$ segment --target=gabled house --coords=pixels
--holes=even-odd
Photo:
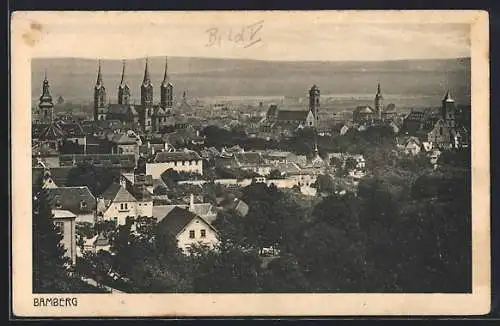
[[[98,219],[115,221],[118,225],[122,225],[126,224],[128,218],[138,218],[137,210],[138,202],[134,196],[121,184],[116,183],[112,183],[106,190],[98,200],[97,211]]]
[[[213,248],[219,243],[219,235],[216,229],[209,223],[206,220],[187,209],[175,207],[157,224],[157,237],[173,237],[177,240],[177,245],[185,254],[189,254],[189,249],[192,245],[201,244]]]
[[[60,187],[47,189],[47,194],[54,210],[60,210],[69,211],[75,215],[76,222],[88,222],[95,223],[97,202],[96,199],[87,186],[77,186],[75,187]]]

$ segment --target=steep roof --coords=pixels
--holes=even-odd
[[[154,159],[155,164],[156,163],[173,162],[180,161],[194,161],[201,160],[201,157],[196,152],[192,151],[181,151],[177,152],[161,152],[157,153]]]
[[[361,113],[370,114],[374,113],[374,110],[369,106],[359,106],[353,111],[356,113]]]
[[[40,133],[39,138],[41,140],[55,140],[60,139],[65,137],[65,135],[63,131],[56,123],[52,123]]]
[[[136,200],[128,191],[119,184],[114,182],[105,190],[105,191],[102,196],[105,200],[109,200],[115,202],[135,202]]]
[[[201,217],[190,211],[179,207],[174,207],[158,224],[158,228],[162,234],[170,234],[176,237],[193,219],[198,219],[205,223],[209,227],[216,232],[218,232],[208,222]]]
[[[64,187],[52,188],[46,189],[49,197],[53,206],[59,209],[68,210],[75,214],[80,214],[91,213],[95,211],[96,207],[96,199],[87,186],[79,186],[77,187]]]
[[[113,104],[108,104],[107,109],[107,113],[111,114],[122,115],[127,115],[131,113],[130,106],[129,104],[121,104],[111,103]]]
[[[279,110],[278,113],[277,117],[278,121],[305,121],[310,111],[306,110]]]

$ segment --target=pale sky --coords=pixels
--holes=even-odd
[[[117,59],[128,59],[149,56],[174,56],[253,59],[266,60],[317,61],[427,59],[470,57],[470,25],[474,17],[468,12],[382,12],[376,11],[360,13],[328,12],[181,12],[128,13],[104,12],[99,13],[79,12],[53,13],[21,12],[14,16],[13,30],[19,32],[23,41],[34,57],[71,57]]]

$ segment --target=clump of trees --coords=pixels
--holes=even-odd
[[[43,186],[42,180],[38,180],[40,181],[34,186],[32,194],[32,217],[33,221],[32,226],[33,245],[32,249],[33,261],[33,293],[92,293],[107,292],[103,290],[90,285],[78,278],[72,275],[72,267],[69,258],[65,256],[65,249],[61,243],[62,236],[56,228],[54,224],[51,206],[47,193]]]

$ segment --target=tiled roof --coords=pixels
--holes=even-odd
[[[57,140],[63,138],[64,138],[65,135],[61,128],[55,123],[52,123],[40,133],[39,138],[41,140]]]
[[[304,110],[279,110],[278,113],[277,117],[278,121],[305,121],[309,112],[310,111]]]
[[[65,135],[67,137],[82,137],[86,134],[82,127],[79,123],[75,123],[71,122],[72,123],[59,122],[58,125]]]
[[[262,165],[266,163],[260,154],[261,153],[246,152],[242,152],[244,153],[235,153],[234,156],[238,163],[242,165]]]
[[[133,185],[127,188],[127,189],[132,196],[138,201],[142,201],[143,202],[148,201],[152,201],[152,194],[147,190],[145,186],[137,185]]]
[[[374,113],[374,111],[371,107],[367,106],[359,106],[353,111],[357,113],[362,113],[369,114]]]
[[[106,200],[108,200],[114,202],[135,202],[136,200],[128,191],[119,184],[114,182],[106,189],[102,196]]]
[[[112,114],[128,115],[130,112],[130,105],[124,104],[109,104],[107,108],[107,113]]]
[[[166,234],[170,234],[176,236],[194,219],[198,218],[214,231],[217,232],[205,219],[186,209],[175,206],[158,224],[158,228],[161,233]]]
[[[120,134],[115,134],[111,137],[110,141],[117,144],[136,144],[138,140],[137,139],[135,136],[130,135],[127,133],[118,133]]]
[[[96,166],[124,168],[135,168],[135,156],[132,154],[67,154],[65,155],[60,155],[59,157],[61,166],[75,166],[79,164],[86,163]]]
[[[68,210],[75,214],[80,214],[91,213],[95,211],[96,207],[96,199],[90,191],[87,186],[81,186],[77,187],[66,187],[50,188],[46,190],[53,206],[54,207],[59,209]]]
[[[176,206],[158,223],[158,228],[161,233],[165,233],[170,234],[176,236],[181,232],[183,228],[189,224],[192,220],[198,217],[197,215],[191,212],[187,209],[180,208]]]
[[[196,152],[192,151],[181,151],[177,152],[161,152],[157,153],[154,159],[155,164],[156,163],[171,162],[182,161],[194,161],[201,160],[201,157]]]

